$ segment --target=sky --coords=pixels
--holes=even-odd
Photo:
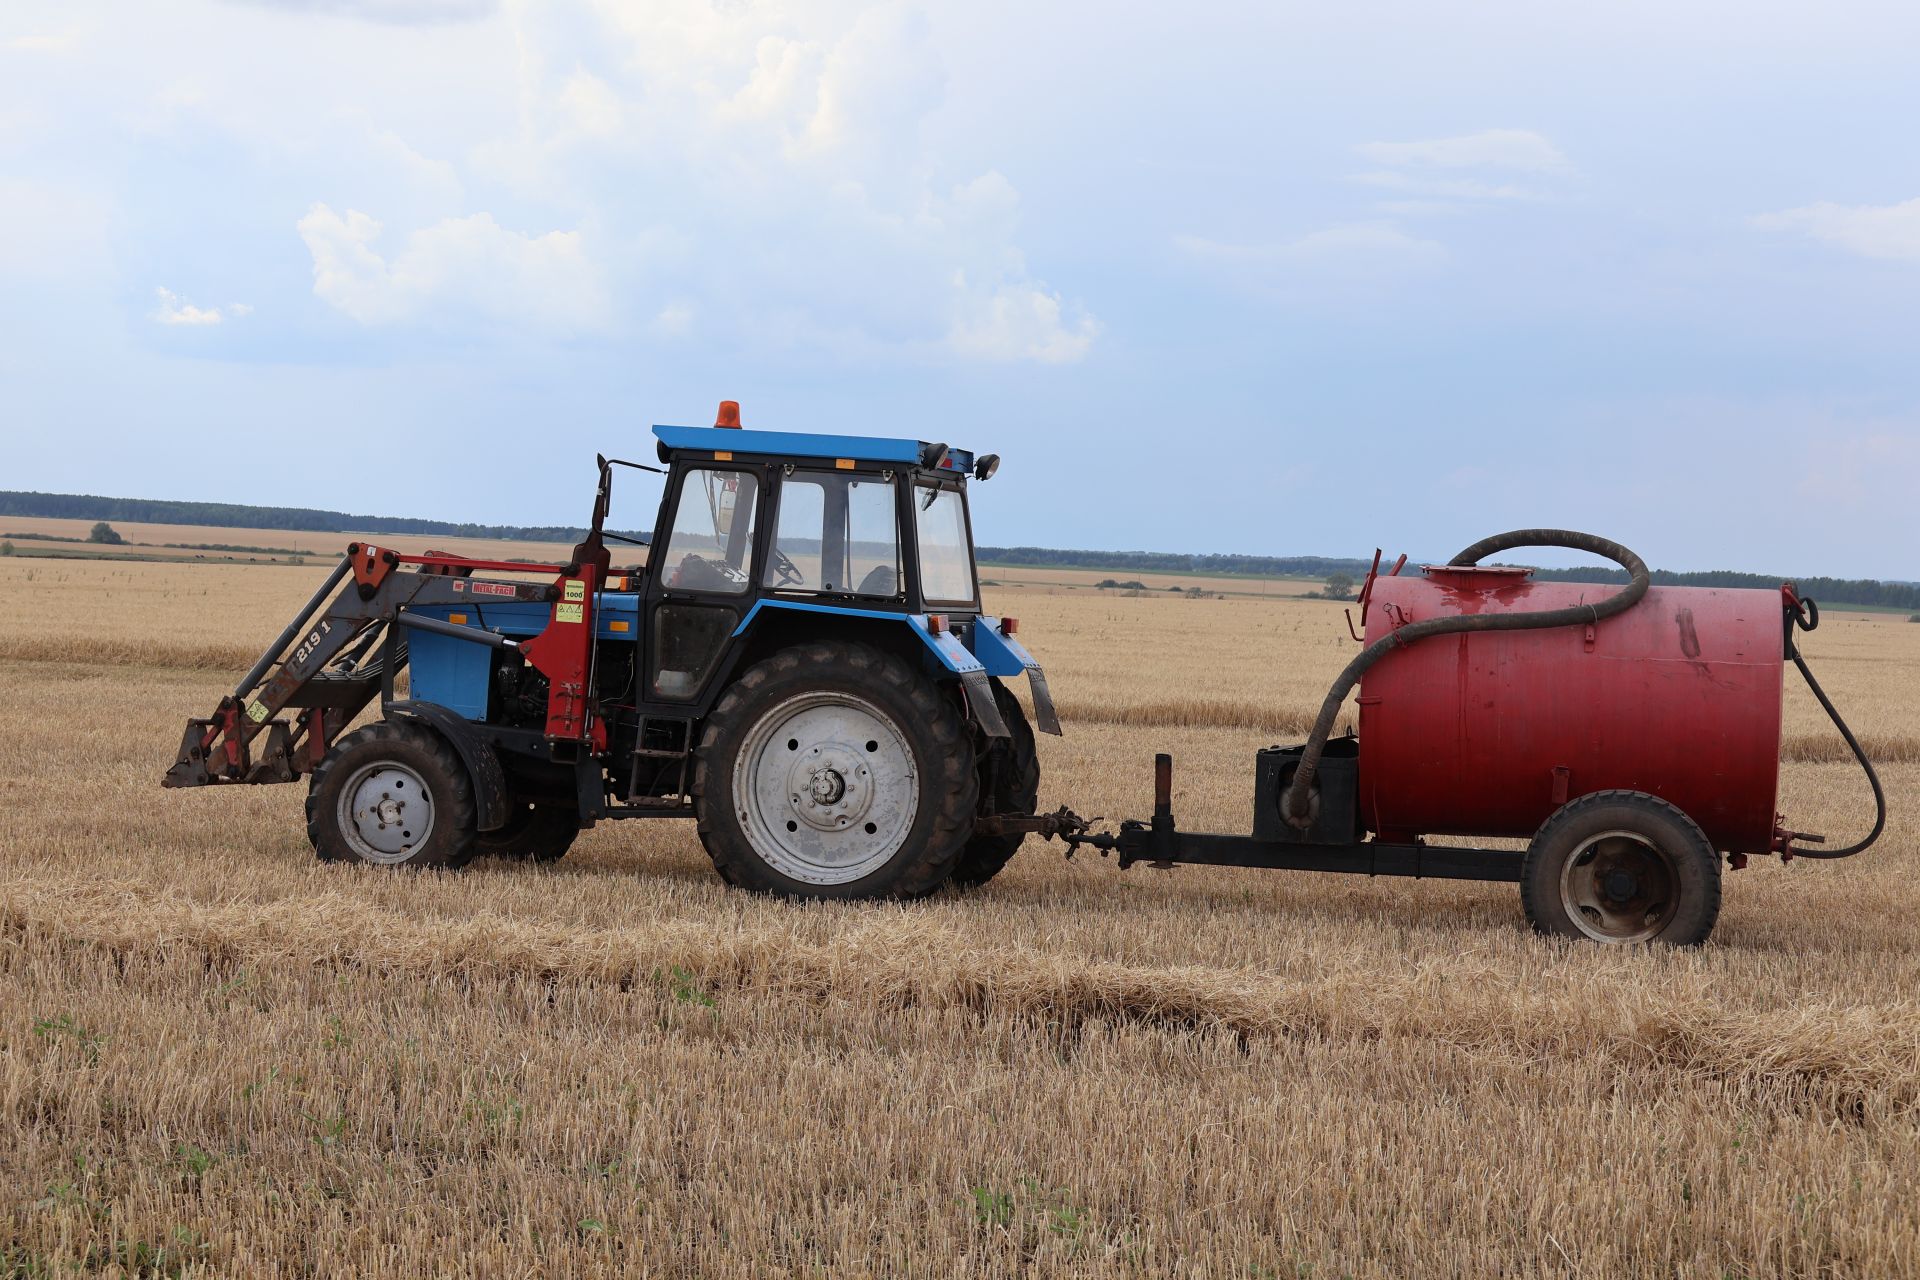
[[[1920,579],[1920,7],[1907,3],[1316,4],[853,3],[740,0],[270,0],[156,5],[9,0],[0,10],[0,488],[303,506],[495,523],[584,523],[597,453],[649,459],[652,422],[703,424],[730,397],[749,427],[913,436],[1002,455],[1002,471],[972,497],[980,542],[1108,549],[1439,558],[1506,527],[1565,526],[1613,536],[1659,567]]]

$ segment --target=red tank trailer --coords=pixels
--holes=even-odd
[[[1612,943],[1705,941],[1719,915],[1722,865],[1740,869],[1754,853],[1831,858],[1861,852],[1885,829],[1885,798],[1872,765],[1798,653],[1793,633],[1818,626],[1818,608],[1787,585],[1776,591],[1653,586],[1641,557],[1612,541],[1566,530],[1532,529],[1497,535],[1418,573],[1370,573],[1360,599],[1365,644],[1330,690],[1306,743],[1257,753],[1252,835],[1181,833],[1172,817],[1171,757],[1156,757],[1153,819],[1097,835],[1065,810],[1050,819],[1067,842],[1119,853],[1120,865],[1184,863],[1518,882],[1527,919],[1541,932]],[[1865,770],[1877,814],[1868,836],[1843,848],[1820,848],[1825,838],[1787,830],[1776,811],[1785,662],[1792,660]],[[1626,584],[1534,581],[1528,569],[1479,563],[1495,553],[1530,546],[1562,546],[1604,556],[1627,570]],[[1435,836],[1527,839],[1524,851],[1431,842]],[[1333,733],[1357,687],[1358,735]]]
[[[1653,587],[1633,609],[1585,626],[1456,634],[1413,645],[1368,670],[1359,688],[1360,800],[1362,824],[1386,841],[1424,835],[1531,837],[1562,804],[1588,793],[1622,789],[1659,797],[1691,817],[1717,850],[1760,854],[1774,849],[1783,688],[1782,599],[1776,590]],[[1532,581],[1524,568],[1431,566],[1418,574],[1377,578],[1372,591],[1364,638],[1372,644],[1417,619],[1555,609],[1597,601],[1617,589],[1603,585]]]

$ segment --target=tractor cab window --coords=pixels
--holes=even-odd
[[[678,504],[664,554],[656,567],[664,588],[728,594],[744,594],[751,582],[751,561],[758,488],[756,478],[746,471],[690,469],[681,482]]]
[[[976,597],[973,560],[963,495],[956,489],[924,484],[915,487],[915,506],[921,592],[925,604],[972,604]]]
[[[778,591],[830,592],[884,598],[900,594],[900,545],[894,485],[877,477],[797,470],[782,481],[773,552],[764,571],[763,584]]]

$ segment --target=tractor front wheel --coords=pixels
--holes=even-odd
[[[693,789],[701,839],[719,872],[729,883],[759,891],[809,898],[915,897],[930,893],[946,881],[971,831],[978,795],[973,753],[960,712],[928,679],[898,658],[858,643],[821,643],[789,648],[753,666],[730,687],[707,720],[697,754]]]
[[[321,860],[357,862],[388,867],[459,867],[474,856],[476,811],[471,780],[455,751],[433,731],[410,723],[376,722],[353,732],[336,743],[311,775],[306,810],[308,835]]]

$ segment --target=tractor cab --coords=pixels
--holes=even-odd
[[[754,637],[763,622],[843,634],[880,626],[893,646],[913,631],[923,637],[920,656],[971,661],[972,634],[981,609],[966,495],[967,481],[994,475],[999,459],[925,441],[741,429],[735,408],[726,404],[715,427],[655,426],[659,459],[669,468],[636,606],[644,618],[634,634],[643,650],[643,704],[709,707],[738,658],[766,646]]]
[[[916,440],[656,425],[659,457],[673,469],[657,538],[659,578],[665,587],[737,595],[759,595],[915,611],[978,612],[979,600],[966,498],[966,480],[993,475],[999,458]]]

